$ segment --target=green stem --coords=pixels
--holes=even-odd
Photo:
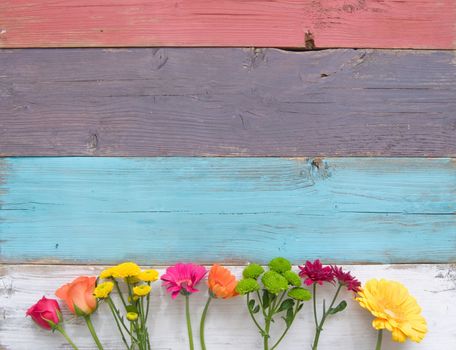
[[[146,309],[145,313],[146,311],[145,317],[146,323],[148,318],[150,306],[150,296],[151,294],[149,293],[146,298],[147,300],[146,305]],[[148,282],[148,286],[150,286],[150,284],[152,283]]]
[[[145,314],[144,313],[144,302],[143,298],[139,298],[138,302],[139,308],[138,308],[140,319],[140,326],[139,324],[141,338],[141,342],[147,349],[147,342],[145,334],[146,334]]]
[[[114,303],[113,303],[111,298],[109,298],[108,301],[108,303],[111,302],[111,304],[108,304],[113,308],[111,308],[116,314],[120,323],[129,335],[137,342],[137,339],[135,338],[134,337],[128,328],[123,321],[123,320],[120,314],[118,309],[115,307]]]
[[[265,330],[263,336],[264,350],[269,350],[269,335],[271,323],[271,320],[274,313],[274,307],[271,307],[270,305],[269,310],[267,317],[265,319]]]
[[[84,318],[86,322],[88,328],[99,350],[103,350],[103,347],[96,333],[89,314],[88,316],[84,316]]]
[[[249,297],[250,293],[247,293],[247,299],[246,297],[247,303],[247,307],[250,315],[257,328],[258,328],[261,334],[263,335],[264,331],[255,318],[255,317],[253,313],[251,309],[250,311],[249,303],[250,299]]]
[[[317,350],[320,336],[323,329],[323,325],[326,319],[330,314],[330,311],[333,307],[336,301],[340,291],[343,285],[339,284],[338,288],[327,311],[325,310],[320,322],[317,327],[315,335],[314,342],[312,346],[312,350]],[[316,303],[314,298],[314,300],[314,306]]]
[[[259,305],[260,305],[261,310],[264,316],[265,317],[266,317],[266,313],[264,308],[263,305],[262,299],[260,294],[259,291],[256,291],[257,296]],[[247,298],[248,296],[250,294],[247,294]]]
[[[213,299],[211,295],[209,295],[207,302],[203,311],[200,323],[200,338],[201,348],[202,350],[206,350],[204,329],[205,327],[205,322],[207,314],[208,309],[210,304],[212,300]]]
[[[274,309],[273,313],[277,313],[276,312],[280,306],[286,294],[285,292],[282,292],[281,296],[278,300],[278,302],[274,304]]]
[[[115,286],[121,300],[123,305],[124,305],[125,310],[127,310],[127,305],[124,298],[119,286],[119,285],[116,279],[112,279],[113,282]]]
[[[189,295],[185,295],[186,314],[186,318],[188,333],[189,342],[189,346],[190,350],[194,350],[194,346],[192,330],[190,314],[189,301]]]
[[[285,330],[281,336],[277,341],[271,348],[270,350],[274,350],[280,343],[286,335],[288,331],[291,327],[291,325],[293,322],[296,316],[299,311],[299,307],[301,304],[302,303],[298,301],[296,304],[292,320],[290,323],[290,326],[287,326]]]
[[[109,296],[106,300],[109,307],[112,313],[119,331],[121,335],[121,337],[127,349],[130,349],[130,347],[127,342],[122,330],[120,322],[116,314],[116,310],[115,306],[112,301],[110,297]],[[126,328],[125,326],[124,324],[124,328]],[[128,328],[127,331],[128,333]]]
[[[316,329],[317,330],[319,325],[318,320],[317,314],[316,299],[317,301],[316,294],[316,283],[314,283],[313,286],[313,297],[312,295],[313,303],[313,308],[314,318]]]
[[[74,350],[79,350],[78,348],[73,342],[62,327],[61,325],[57,325],[55,329],[61,333],[68,343],[72,346]]]
[[[382,346],[382,340],[383,330],[379,330],[378,333],[376,348],[376,350],[381,350]]]

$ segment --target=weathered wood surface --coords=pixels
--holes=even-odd
[[[151,0],[144,2],[129,0],[3,0],[0,4],[0,47],[77,47],[150,46],[207,46],[316,47],[320,48],[331,47],[400,48],[451,49],[456,47],[456,7],[453,0],[406,0],[402,1],[388,0],[251,0],[247,1],[231,0],[197,0],[187,1]]]
[[[4,350],[29,350],[32,343],[35,349],[68,349],[60,335],[53,335],[35,326],[30,319],[25,319],[25,310],[43,295],[51,297],[57,287],[79,275],[96,275],[100,269],[84,266],[15,266],[5,265],[0,268],[0,312],[2,319],[0,326],[0,348]],[[408,343],[399,345],[390,341],[390,335],[386,333],[384,350],[400,349],[405,350],[448,350],[456,348],[456,331],[454,324],[456,309],[456,271],[454,266],[446,265],[375,265],[371,266],[346,266],[363,281],[373,278],[386,278],[400,281],[406,285],[422,307],[429,326],[429,334],[421,344]],[[249,319],[243,299],[238,298],[227,301],[219,301],[212,303],[208,316],[206,342],[208,349],[224,350],[229,349],[249,350],[262,348],[258,333]],[[349,304],[347,310],[328,321],[320,343],[320,350],[341,349],[341,343],[344,350],[371,349],[375,347],[376,334],[370,324],[371,316],[352,301],[350,295],[343,293]],[[188,350],[184,317],[184,305],[181,299],[172,301],[158,282],[152,292],[151,323],[153,349],[162,350]],[[307,303],[291,330],[289,335],[278,349],[285,350],[305,349],[310,347],[313,328],[310,303]],[[94,320],[106,349],[114,350],[123,348],[106,306],[102,304]],[[75,319],[64,309],[67,330],[76,340],[81,349],[95,349],[82,320]],[[197,325],[206,299],[206,288],[202,286],[202,292],[191,297],[191,307],[195,329],[196,346],[198,349]],[[234,267],[235,274],[240,275],[242,267]],[[328,293],[333,289],[327,287]]]
[[[358,50],[329,50],[314,52],[290,52],[272,49],[259,50],[239,49],[130,49],[120,50],[84,49],[38,50],[0,50],[0,156],[45,155],[148,156],[199,156],[203,155],[258,156],[456,156],[456,60],[453,52]]]
[[[456,262],[456,162],[450,159],[378,158],[285,159],[279,158],[54,158],[8,158],[1,160],[0,212],[1,258],[4,262],[45,261],[54,260],[70,262],[110,262],[133,258],[143,263],[168,264],[178,257],[185,260],[239,262],[256,259],[264,262],[279,254],[298,262],[304,257],[330,259],[339,263],[364,262],[398,263],[409,262]]]

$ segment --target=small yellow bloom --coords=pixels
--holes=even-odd
[[[129,312],[126,314],[126,318],[130,321],[136,321],[138,318],[138,314],[134,312]]]
[[[421,314],[421,310],[415,298],[411,296],[406,288],[401,283],[393,281],[372,279],[366,283],[356,299],[362,307],[370,311],[375,318],[371,324],[376,330],[386,329],[392,332],[392,339],[397,342],[405,342],[408,337],[411,341],[418,342],[422,341],[427,331],[427,326],[426,321]]]
[[[149,270],[142,271],[138,276],[139,279],[145,282],[153,282],[159,279],[159,272],[153,269],[149,269]]]
[[[114,283],[110,281],[108,281],[100,284],[94,289],[94,293],[93,294],[96,298],[101,299],[107,298],[113,289]]]
[[[145,296],[149,294],[151,290],[151,287],[147,285],[141,285],[133,288],[133,290],[134,294],[140,297]]]
[[[113,268],[111,267],[112,268],[108,268],[104,270],[100,273],[100,278],[102,279],[106,279],[112,277],[113,273]]]
[[[123,279],[131,277],[136,277],[140,274],[141,270],[137,264],[132,262],[124,262],[112,268],[113,269],[112,276],[116,278],[123,278]]]

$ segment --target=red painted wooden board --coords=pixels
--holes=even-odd
[[[6,48],[23,47],[108,47],[131,46],[233,46],[326,48],[331,47],[402,48],[456,49],[456,0],[237,0],[1,0],[0,5],[0,47]]]

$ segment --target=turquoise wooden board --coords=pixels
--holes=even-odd
[[[456,161],[449,159],[374,158],[332,158],[320,160],[273,158],[64,158],[0,158],[0,216],[1,260],[7,263],[49,261],[87,263],[111,263],[130,258],[145,264],[166,264],[178,261],[219,262],[241,263],[253,260],[263,262],[276,255],[283,255],[298,263],[319,257],[328,262],[359,263],[456,262]]]

